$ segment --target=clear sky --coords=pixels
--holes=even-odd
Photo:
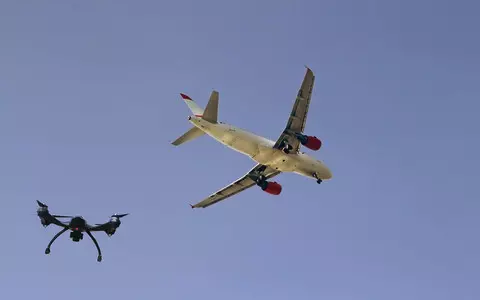
[[[477,1],[406,0],[402,1],[283,1],[31,1],[1,0],[0,5],[0,199],[3,208],[0,259],[0,291],[2,299],[46,299],[51,294],[63,299],[260,299],[398,300],[429,299],[480,299],[479,170],[480,25]],[[275,179],[284,186],[281,196],[268,195],[255,187],[206,209],[191,210],[188,203],[195,203],[246,173],[255,163],[247,157],[230,150],[206,136],[176,148],[169,143],[191,127],[186,118],[190,113],[178,94],[183,91],[204,107],[213,88],[220,92],[220,120],[275,140],[283,130],[305,72],[304,65],[311,67],[317,78],[305,132],[323,139],[323,149],[313,154],[331,168],[334,178],[321,184],[293,174],[282,174]],[[96,235],[104,253],[104,261],[97,264],[95,247],[87,238],[74,244],[65,233],[53,246],[49,257],[43,251],[58,227],[43,228],[35,214],[37,198],[47,203],[54,214],[81,214],[92,223],[106,222],[112,213],[131,212],[112,239],[102,233]]]

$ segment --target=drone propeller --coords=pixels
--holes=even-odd
[[[128,215],[129,215],[129,213],[125,213],[127,214],[115,214],[110,217],[113,217],[121,218]]]
[[[73,216],[69,216],[59,215],[52,215],[52,217],[59,218],[75,218]]]
[[[109,218],[117,218],[119,219],[125,216],[129,215],[129,213],[125,213],[127,214],[114,214]],[[94,224],[97,226],[106,225],[104,224]],[[111,222],[113,221],[108,221]]]
[[[38,205],[43,208],[48,208],[48,206],[38,200],[36,200]]]

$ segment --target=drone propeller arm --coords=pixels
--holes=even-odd
[[[95,238],[91,233],[89,230],[86,231],[87,233],[94,243],[96,247],[98,252],[98,256],[97,260],[99,263],[102,259],[102,256],[101,251],[96,239]]]
[[[46,254],[49,254],[50,252],[50,248],[54,241],[62,234],[68,230],[68,227],[66,227],[64,228],[54,236],[48,245],[45,251]]]

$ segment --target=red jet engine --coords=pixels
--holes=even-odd
[[[301,142],[301,144],[310,149],[316,151],[320,149],[322,145],[322,142],[317,137],[313,136],[309,136],[301,134],[296,134],[297,139]]]
[[[272,182],[266,181],[261,185],[262,190],[270,194],[274,195],[278,195],[280,194],[282,190],[282,186],[276,182]]]

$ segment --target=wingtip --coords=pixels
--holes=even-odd
[[[193,206],[195,205],[189,204],[192,209],[196,208]]]
[[[183,93],[180,93],[180,94],[182,98],[182,99],[187,100],[192,100],[189,96]]]

